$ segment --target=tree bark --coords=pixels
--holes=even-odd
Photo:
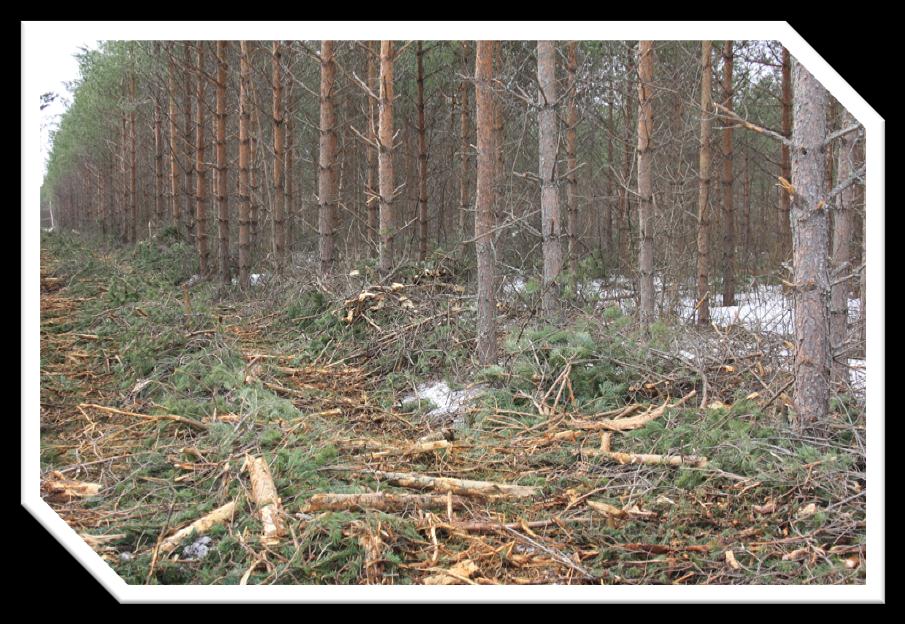
[[[367,146],[367,185],[365,190],[367,211],[368,239],[373,250],[379,247],[379,198],[377,162],[378,158],[377,149],[370,145],[377,142],[377,129],[376,103],[374,98],[368,96],[368,138],[371,144]],[[367,52],[367,67],[368,87],[372,93],[377,93],[378,89],[377,63],[379,56],[379,45],[375,42],[368,42]]]
[[[427,167],[428,161],[424,107],[424,86],[423,51],[422,42],[418,40],[416,53],[417,75],[418,141],[419,148],[418,163],[418,227],[419,249],[419,260],[425,260],[427,256],[428,238],[428,207],[427,184]]]
[[[216,145],[217,179],[219,272],[222,284],[229,284],[231,278],[229,248],[229,215],[227,179],[226,124],[227,119],[226,104],[227,57],[227,41],[217,41],[217,57],[218,61],[216,103]]]
[[[279,41],[274,41],[272,45],[272,80],[273,100],[272,111],[274,155],[273,176],[273,238],[275,261],[277,267],[282,268],[286,261],[286,242],[284,204],[284,150],[282,88],[282,47]]]
[[[487,365],[495,361],[497,356],[494,290],[493,228],[494,214],[493,206],[494,194],[495,155],[493,135],[494,108],[492,87],[493,73],[493,41],[477,41],[476,46],[475,77],[475,89],[478,161],[476,192],[475,241],[477,265],[477,358],[482,365]]]
[[[559,141],[555,104],[557,98],[555,72],[555,51],[553,43],[549,41],[537,41],[537,73],[539,88],[538,98],[539,152],[539,176],[541,183],[541,212],[543,267],[543,290],[542,301],[544,313],[551,317],[559,308],[559,288],[558,281],[562,267],[561,228],[559,198],[555,168]]]
[[[249,130],[250,120],[248,94],[250,83],[250,67],[247,41],[241,41],[240,46],[240,81],[239,104],[239,249],[239,285],[244,288],[249,285],[250,275],[250,205],[249,174],[250,146]]]
[[[133,47],[130,43],[129,52],[131,66],[130,73],[130,85],[129,89],[130,101],[129,129],[130,139],[130,209],[129,242],[133,243],[137,241],[137,223],[138,219],[137,196],[136,146],[136,77],[134,65],[133,51]]]
[[[793,129],[792,122],[792,93],[791,58],[787,49],[783,48],[782,57],[782,89],[781,112],[782,135],[791,139]],[[791,246],[790,201],[789,194],[781,190],[779,202],[779,231],[780,239],[779,244],[780,260],[787,259]],[[792,172],[789,147],[785,144],[781,144],[781,152],[780,175],[789,182],[792,182]]]
[[[206,205],[207,201],[207,182],[205,158],[205,121],[204,112],[205,104],[204,99],[206,78],[204,74],[204,42],[200,41],[197,44],[197,56],[196,113],[196,143],[195,147],[196,193],[196,207],[195,216],[196,238],[201,274],[206,276],[209,272],[209,258]]]
[[[710,218],[709,195],[711,179],[711,129],[713,105],[711,100],[712,84],[712,58],[710,41],[702,41],[701,114],[700,129],[698,210],[697,251],[697,323],[702,324],[709,324],[710,320],[709,304],[710,292]]]
[[[173,58],[174,50],[171,45],[169,50],[168,69],[168,119],[169,141],[170,181],[170,209],[172,224],[181,236],[184,232],[184,227],[179,208],[178,193],[178,172],[180,168],[176,121],[175,78],[175,64]]]
[[[467,215],[469,203],[469,160],[470,145],[469,136],[470,132],[469,109],[469,101],[467,83],[463,78],[459,86],[460,116],[460,162],[459,227],[462,254],[464,255],[466,249],[467,231]],[[463,41],[461,47],[462,76],[468,75],[468,44]]]
[[[156,225],[158,232],[162,229],[164,220],[163,215],[164,203],[163,199],[164,189],[162,123],[162,109],[160,99],[161,96],[159,88],[155,88],[154,131],[155,161],[155,217]],[[154,42],[154,57],[160,59],[160,42]]]
[[[736,274],[736,233],[733,188],[733,129],[731,124],[725,124],[722,134],[722,178],[723,234],[723,288],[722,301],[724,306],[735,306]],[[722,97],[724,107],[731,111],[733,107],[733,42],[728,40],[724,42],[723,53]]]
[[[793,60],[794,117],[793,146],[791,157],[792,175],[795,182],[791,205],[793,248],[795,338],[796,342],[794,399],[795,427],[800,432],[812,429],[819,435],[827,434],[824,428],[828,411],[830,364],[829,322],[827,308],[829,294],[827,206],[825,199],[825,179],[824,142],[826,138],[826,90],[797,60]]]
[[[505,221],[504,204],[502,200],[506,180],[504,162],[504,121],[503,98],[498,92],[493,99],[493,135],[495,158],[493,191],[494,195],[494,216],[496,223],[501,224]],[[503,62],[501,41],[494,41],[493,60],[496,75],[501,75]],[[498,231],[494,240],[503,232]]]
[[[378,142],[379,146],[378,159],[379,189],[380,198],[379,231],[380,238],[378,270],[386,275],[394,265],[395,223],[394,205],[395,187],[393,157],[394,126],[393,115],[394,88],[393,69],[394,57],[393,42],[383,40],[381,44],[380,55],[379,114]]]
[[[195,199],[195,160],[194,147],[192,139],[193,128],[192,113],[192,83],[190,70],[191,64],[190,43],[185,41],[183,45],[184,61],[183,118],[183,138],[182,147],[184,151],[184,160],[186,164],[183,183],[183,200],[182,209],[189,241],[194,247],[195,243],[195,209],[194,205]]]
[[[576,129],[578,121],[576,98],[577,42],[572,41],[567,44],[567,69],[569,96],[567,101],[566,124],[567,184],[566,188],[567,204],[568,259],[570,271],[577,276],[578,264],[577,233],[578,210],[577,205],[577,182]]]
[[[320,266],[322,274],[329,274],[333,271],[334,255],[334,227],[337,196],[336,159],[337,150],[336,119],[334,107],[334,83],[335,77],[334,42],[325,40],[321,44],[320,121],[319,150],[319,178],[318,182],[319,216],[318,222]]]
[[[653,127],[653,111],[651,102],[653,73],[653,47],[651,41],[639,41],[639,48],[638,166],[639,224],[640,319],[642,326],[647,327],[654,319],[653,247],[651,153],[651,134]]]
[[[848,336],[848,298],[851,287],[851,280],[841,278],[853,272],[852,264],[851,241],[853,234],[853,211],[857,188],[852,184],[837,195],[834,202],[832,248],[832,262],[834,282],[831,288],[830,311],[831,344],[833,356],[833,377],[838,384],[848,382],[848,368],[846,343]],[[837,157],[837,178],[840,182],[848,179],[855,169],[857,137],[854,132],[839,138]],[[848,111],[843,111],[840,127],[845,128],[857,123]]]

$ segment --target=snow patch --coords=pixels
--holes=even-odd
[[[256,286],[264,284],[266,280],[266,274],[258,274],[254,273],[249,275],[249,281],[251,286]],[[233,277],[231,281],[232,285],[238,285],[238,277]]]
[[[852,389],[859,393],[863,393],[866,386],[866,359],[848,359],[850,381]]]
[[[504,281],[502,288],[503,292],[508,295],[519,294],[525,291],[527,280],[520,276],[516,276]]]
[[[205,558],[208,553],[212,542],[212,538],[208,536],[202,536],[182,550],[183,560],[199,560]]]
[[[435,407],[425,415],[432,419],[442,419],[461,412],[469,401],[482,394],[483,388],[479,386],[458,390],[452,390],[444,380],[420,384],[413,394],[408,395],[402,399],[402,404],[410,403],[421,400],[430,401]]]

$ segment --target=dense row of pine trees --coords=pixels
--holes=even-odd
[[[768,42],[571,42],[216,42],[109,42],[80,56],[81,76],[54,140],[41,202],[62,227],[94,230],[110,241],[133,243],[171,227],[196,248],[200,273],[247,286],[252,268],[266,263],[278,271],[293,263],[293,253],[316,250],[322,274],[335,272],[339,259],[374,258],[381,275],[436,248],[477,261],[478,360],[496,360],[495,294],[498,267],[541,263],[543,313],[556,316],[564,284],[592,260],[604,274],[630,276],[637,290],[640,322],[647,326],[676,301],[683,287],[697,295],[697,322],[708,323],[711,301],[732,306],[739,283],[770,274],[792,285],[796,328],[796,412],[801,428],[822,421],[828,409],[830,373],[845,377],[847,297],[863,283],[863,200],[855,183],[863,180],[863,143],[859,126],[780,45]]]

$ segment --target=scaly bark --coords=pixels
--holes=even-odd
[[[272,79],[273,101],[272,111],[274,156],[273,173],[273,240],[275,260],[277,267],[281,268],[285,265],[286,257],[286,241],[284,203],[284,151],[282,89],[282,45],[276,40],[272,45]]]
[[[164,203],[163,199],[164,191],[162,123],[162,110],[159,89],[155,89],[154,130],[155,160],[155,220],[158,231],[162,229],[164,220],[163,215],[163,211]],[[160,58],[160,46],[159,42],[154,42],[153,48],[155,57]]]
[[[697,323],[708,324],[710,320],[709,304],[710,288],[709,280],[710,272],[709,250],[710,214],[709,199],[711,159],[711,129],[713,105],[711,100],[712,78],[711,41],[702,41],[701,113],[700,128],[698,209],[697,250]]]
[[[178,172],[181,167],[179,159],[180,151],[178,147],[176,114],[175,64],[173,58],[174,51],[172,44],[169,50],[168,69],[168,121],[169,143],[170,179],[170,210],[172,223],[181,236],[184,232],[184,226],[179,208],[178,187]]]
[[[226,134],[226,125],[227,119],[226,102],[227,60],[228,45],[226,41],[217,41],[217,59],[218,63],[216,93],[216,157],[217,179],[218,227],[218,254],[220,279],[223,284],[229,284],[231,280],[229,246],[229,213],[227,183],[228,174],[227,167]]]
[[[249,128],[250,122],[248,91],[250,87],[250,67],[247,41],[241,41],[240,46],[240,81],[239,104],[239,177],[238,183],[239,207],[239,286],[244,287],[249,285],[250,273],[250,221],[251,203],[249,186],[250,148]]]
[[[817,435],[827,435],[825,427],[828,409],[831,353],[830,349],[827,304],[829,296],[827,207],[825,197],[825,179],[824,144],[826,137],[826,105],[828,94],[823,87],[797,60],[793,60],[792,67],[795,94],[793,112],[794,119],[791,161],[794,190],[791,203],[794,283],[794,313],[796,348],[794,367],[795,376],[794,395],[795,428],[800,432],[813,429]]]
[[[639,228],[640,318],[643,327],[647,327],[654,319],[653,244],[652,207],[651,136],[653,125],[652,92],[653,70],[653,47],[651,41],[639,41],[639,62],[638,157]]]
[[[130,85],[129,89],[130,101],[129,129],[130,141],[130,205],[129,242],[137,242],[137,223],[138,219],[137,196],[136,144],[136,75],[134,66],[133,45],[130,44],[129,50],[130,64]]]
[[[394,263],[395,227],[396,229],[394,209],[395,188],[393,154],[394,128],[393,114],[394,88],[393,68],[394,60],[393,42],[383,40],[381,44],[380,52],[379,89],[378,165],[380,202],[379,225],[379,260],[378,267],[381,273],[388,273],[392,268]]]
[[[792,122],[792,95],[791,58],[787,49],[783,48],[782,55],[782,89],[781,112],[782,135],[791,139],[793,129]],[[780,259],[784,260],[788,257],[792,237],[790,219],[790,198],[788,193],[780,190],[779,207],[779,247]],[[793,182],[789,147],[785,144],[781,145],[780,175],[789,182]]]
[[[558,280],[562,269],[561,228],[558,190],[555,169],[559,140],[555,107],[557,97],[555,73],[555,51],[552,41],[537,41],[537,73],[539,88],[538,98],[539,154],[539,176],[541,183],[541,213],[543,268],[543,289],[542,302],[544,313],[550,316],[555,314],[559,306],[559,289]]]
[[[320,118],[318,199],[319,197],[319,242],[320,266],[322,274],[332,273],[334,258],[334,227],[337,196],[336,159],[337,151],[336,118],[334,107],[334,84],[335,76],[334,43],[326,40],[321,42]]]
[[[419,260],[425,260],[427,256],[428,226],[427,166],[428,162],[424,108],[424,86],[423,51],[422,42],[418,40],[416,53],[417,75],[418,142],[419,149],[418,158],[418,227],[419,249]]]
[[[379,231],[379,191],[377,185],[378,176],[377,165],[378,156],[377,151],[373,146],[377,138],[377,118],[376,111],[377,103],[374,98],[368,96],[368,129],[367,136],[370,143],[367,147],[367,183],[365,191],[366,198],[368,233],[368,240],[373,250],[378,249]],[[379,45],[375,42],[368,42],[367,51],[367,69],[368,87],[373,94],[378,92],[378,81],[377,70],[379,54]]]
[[[186,166],[184,172],[182,209],[189,242],[194,246],[195,242],[195,179],[195,160],[194,145],[192,139],[193,130],[192,109],[192,86],[191,73],[188,69],[191,65],[190,43],[185,41],[183,45],[184,65],[183,112],[183,136],[182,147]]]
[[[724,306],[735,305],[736,275],[736,234],[733,189],[733,128],[731,124],[725,124],[722,133],[722,153],[723,157],[722,172],[723,242],[723,288],[722,301]],[[722,51],[723,61],[722,94],[723,106],[731,111],[733,107],[733,41],[726,40]]]
[[[206,206],[207,202],[207,182],[205,158],[205,118],[204,114],[205,104],[204,99],[206,78],[204,74],[204,42],[197,42],[197,52],[196,117],[195,162],[196,178],[196,199],[195,222],[196,231],[195,235],[200,265],[200,273],[206,276],[209,272],[209,255]]]
[[[578,265],[577,232],[578,211],[577,202],[577,180],[576,129],[578,122],[576,96],[577,44],[574,40],[567,43],[567,62],[566,66],[568,79],[569,96],[567,101],[566,124],[567,184],[566,188],[567,206],[568,259],[570,270],[573,274],[577,275]]]
[[[503,196],[506,178],[504,164],[504,127],[503,100],[501,94],[495,93],[493,100],[493,117],[494,121],[493,136],[495,157],[494,176],[494,209],[495,221],[500,224],[505,220]],[[496,75],[501,75],[503,62],[501,41],[494,41],[493,52],[494,63]],[[502,232],[498,232],[494,239]]]
[[[459,224],[460,239],[462,243],[461,251],[464,256],[466,247],[467,233],[467,214],[470,200],[469,183],[470,160],[469,155],[470,150],[469,143],[470,126],[469,113],[469,101],[467,83],[464,79],[460,81],[459,90],[460,114],[460,135]],[[468,64],[468,45],[464,40],[461,44],[460,52],[463,76],[468,74],[467,68]]]
[[[493,227],[494,215],[493,204],[494,198],[495,156],[493,136],[493,95],[491,85],[493,78],[493,41],[477,41],[476,46],[475,77],[475,89],[478,160],[476,192],[475,239],[477,266],[477,358],[482,365],[487,365],[495,361],[497,356],[494,290]]]
[[[834,202],[832,248],[832,262],[834,281],[831,288],[830,307],[830,317],[831,345],[833,356],[833,376],[836,382],[843,383],[848,382],[848,371],[846,342],[848,335],[848,298],[851,287],[851,280],[841,278],[853,273],[851,246],[851,241],[853,234],[853,213],[857,189],[852,185],[839,193]],[[841,182],[849,179],[855,169],[857,135],[851,133],[839,139],[837,155],[837,179]],[[854,124],[855,120],[848,111],[843,111],[840,127],[845,128]]]

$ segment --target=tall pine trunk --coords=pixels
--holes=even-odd
[[[196,207],[195,214],[196,240],[201,274],[206,276],[209,272],[209,254],[206,205],[207,201],[207,181],[205,157],[205,117],[204,113],[205,105],[204,99],[205,95],[204,55],[204,42],[200,41],[197,44],[197,57],[196,116],[195,164],[196,176]]]
[[[639,41],[639,80],[638,135],[638,159],[639,229],[640,319],[643,327],[647,327],[654,320],[653,239],[652,175],[651,166],[651,135],[653,127],[652,89],[653,73],[653,47],[651,41]]]
[[[477,264],[477,358],[482,365],[487,365],[495,361],[497,356],[494,290],[493,228],[494,214],[494,186],[496,156],[494,147],[494,105],[491,84],[493,77],[493,41],[477,41],[476,46],[475,73],[475,91],[477,138],[477,171],[475,227],[474,232]]]
[[[701,113],[700,128],[698,209],[697,252],[697,323],[708,324],[710,320],[709,302],[710,294],[710,244],[709,240],[710,228],[710,212],[709,201],[711,158],[711,134],[712,112],[711,92],[712,86],[712,58],[710,41],[702,41]]]
[[[155,169],[155,216],[156,226],[159,232],[163,227],[164,219],[164,190],[162,120],[162,109],[160,99],[160,89],[156,87],[155,92],[154,125]],[[159,42],[154,42],[154,57],[160,59],[160,46]]]
[[[424,84],[423,51],[422,42],[418,40],[416,53],[417,75],[418,141],[419,150],[418,159],[418,221],[419,259],[423,261],[427,258],[428,236],[428,207],[427,184],[427,167],[428,161],[424,107]]]
[[[230,267],[229,242],[229,213],[227,183],[228,171],[226,144],[226,126],[227,116],[226,107],[227,53],[228,49],[226,41],[217,41],[217,53],[216,120],[216,156],[217,178],[218,226],[218,254],[220,279],[223,284],[228,284],[231,278]]]
[[[537,41],[537,73],[539,89],[538,97],[539,155],[539,175],[541,186],[541,213],[543,268],[543,288],[542,303],[545,314],[553,316],[559,308],[559,288],[558,281],[562,267],[561,230],[559,198],[556,176],[556,162],[559,140],[555,106],[557,98],[555,72],[555,50],[552,41]]]
[[[180,168],[176,120],[175,64],[173,58],[174,50],[172,45],[169,49],[168,68],[168,120],[169,142],[170,184],[170,210],[172,223],[179,234],[183,234],[183,223],[179,208],[178,172]]]
[[[578,119],[576,97],[577,43],[571,40],[567,45],[567,68],[569,96],[567,101],[566,124],[567,182],[566,190],[567,202],[568,259],[570,270],[573,275],[577,274],[578,264],[577,233],[578,210],[577,203],[577,179],[576,130]]]
[[[782,76],[781,113],[782,135],[791,139],[793,129],[792,120],[792,97],[791,58],[787,49],[783,48],[782,55]],[[789,194],[781,190],[779,201],[779,249],[780,259],[785,261],[789,253],[792,237],[790,219],[790,199]],[[780,176],[792,183],[792,172],[789,147],[785,144],[781,144]]]
[[[378,266],[381,273],[388,273],[394,265],[395,227],[394,201],[395,197],[393,152],[394,130],[393,110],[394,94],[394,55],[393,42],[383,40],[380,49],[379,82],[378,170],[380,203],[379,224],[379,261]]]
[[[372,251],[377,249],[379,245],[379,198],[377,162],[378,158],[377,149],[373,146],[377,139],[377,103],[374,98],[368,96],[368,131],[367,136],[370,143],[367,147],[367,183],[365,191],[367,212],[368,238]],[[366,53],[367,57],[367,69],[368,87],[373,94],[378,92],[378,78],[377,71],[379,56],[379,44],[375,42],[368,42]]]
[[[183,188],[183,197],[182,210],[190,243],[195,246],[195,168],[194,164],[195,160],[194,146],[192,138],[193,131],[192,108],[192,84],[190,68],[191,64],[190,42],[184,42],[183,47],[184,58],[183,111],[183,136],[182,147],[186,166],[184,171]]]
[[[249,184],[250,152],[249,126],[250,122],[248,91],[250,87],[250,71],[248,45],[246,41],[241,41],[240,46],[240,80],[239,103],[239,187],[238,191],[239,199],[239,241],[239,283],[241,287],[249,286],[251,260],[250,253],[250,222],[251,204]]]
[[[470,198],[469,187],[469,173],[470,169],[469,162],[470,144],[469,137],[470,131],[469,108],[469,100],[467,83],[463,78],[459,86],[460,116],[460,146],[459,227],[462,254],[464,255],[466,249],[467,231],[467,216]],[[460,51],[463,77],[468,74],[468,46],[467,42],[461,42]]]
[[[337,199],[336,157],[337,153],[336,118],[334,107],[334,83],[335,77],[334,42],[325,40],[321,42],[320,121],[319,148],[319,178],[318,182],[319,216],[318,226],[319,236],[320,269],[323,274],[328,274],[333,271],[334,255],[334,228]]]
[[[736,232],[733,187],[733,129],[731,124],[725,124],[722,133],[722,180],[723,234],[723,288],[722,301],[724,306],[735,305],[736,275]],[[722,103],[725,108],[732,110],[733,106],[733,42],[729,40],[724,42],[723,52]]]
[[[830,365],[831,360],[827,306],[829,296],[827,207],[826,202],[824,144],[827,135],[826,122],[826,104],[828,95],[825,89],[796,59],[792,61],[794,87],[793,127],[791,163],[795,191],[791,202],[794,284],[794,316],[796,345],[794,398],[795,426],[798,431],[812,430],[819,435],[826,435],[825,425],[828,412]]]
[[[830,317],[831,345],[833,356],[833,378],[840,383],[848,381],[848,352],[846,345],[848,334],[848,298],[851,287],[851,279],[841,279],[853,273],[851,246],[851,240],[854,234],[853,221],[854,204],[857,190],[855,186],[851,185],[840,192],[834,202],[832,248],[833,283],[831,288],[830,307]],[[849,179],[855,169],[857,137],[853,132],[838,139],[837,166],[837,179],[841,183]],[[854,124],[855,120],[848,111],[843,111],[840,127],[845,128]]]
[[[277,267],[281,268],[285,265],[286,257],[286,241],[284,203],[284,152],[282,86],[282,48],[280,42],[276,41],[272,43],[272,79],[273,101],[272,110],[274,155],[273,174],[273,239],[275,262]]]
[[[129,93],[130,97],[129,133],[130,137],[130,211],[129,242],[137,242],[137,226],[138,216],[137,199],[136,138],[136,75],[134,66],[133,45],[130,43],[129,52],[131,68]]]

